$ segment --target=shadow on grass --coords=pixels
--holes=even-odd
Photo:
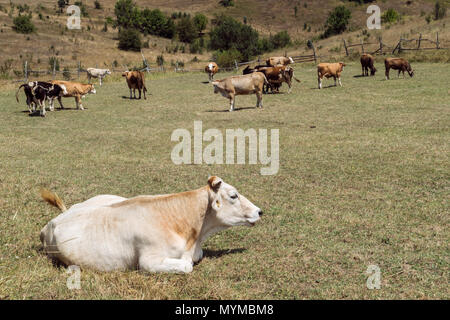
[[[211,82],[207,81],[203,81],[200,83],[205,84],[209,84]]]
[[[233,111],[233,112],[238,111],[250,109],[258,109],[260,108],[252,107],[242,107],[240,108],[235,108]],[[221,110],[208,110],[204,112],[230,112],[229,109],[225,109]]]
[[[241,253],[247,250],[248,249],[242,248],[237,248],[233,249],[229,249],[217,250],[213,250],[207,249],[203,250],[204,257],[206,257],[214,259],[222,257],[224,255],[232,254]]]

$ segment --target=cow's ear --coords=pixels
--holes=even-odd
[[[212,176],[208,178],[208,184],[212,190],[217,191],[220,187],[223,181],[222,180],[222,179],[216,176]]]

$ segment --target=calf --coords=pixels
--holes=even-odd
[[[374,58],[372,55],[368,54],[363,54],[360,59],[361,64],[362,68],[362,76],[368,76],[368,72],[370,68],[370,75],[373,76],[375,75],[376,69],[374,66]]]
[[[40,239],[48,256],[66,265],[76,265],[103,271],[135,269],[151,272],[167,272],[188,273],[193,270],[193,263],[200,261],[203,256],[202,245],[209,236],[224,229],[234,226],[254,226],[263,212],[240,193],[232,186],[213,176],[208,179],[207,185],[199,189],[175,194],[148,196],[140,196],[129,199],[111,195],[100,195],[74,205],[68,211],[62,201],[56,194],[43,190],[41,194],[44,200],[59,208],[63,213],[53,219],[41,230]]]
[[[318,66],[318,83],[319,89],[322,89],[322,81],[323,77],[329,78],[333,77],[334,79],[335,85],[336,87],[336,79],[340,80],[339,81],[339,85],[342,86],[341,79],[341,74],[344,69],[345,64],[341,62],[337,63],[320,63]]]
[[[385,72],[386,80],[389,80],[389,70],[391,69],[398,70],[398,78],[400,74],[401,71],[403,74],[403,79],[405,76],[405,71],[407,71],[411,78],[414,74],[414,71],[407,60],[402,58],[386,58],[385,61]]]
[[[264,74],[260,72],[255,72],[250,74],[237,76],[233,76],[220,80],[212,82],[214,89],[214,93],[219,93],[230,100],[230,112],[234,110],[235,98],[236,95],[256,94],[257,98],[257,103],[256,108],[262,108],[262,98],[263,88],[264,84],[269,84]]]

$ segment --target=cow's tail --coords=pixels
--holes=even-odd
[[[294,76],[293,75],[293,79],[300,83],[301,81]]]
[[[19,104],[19,100],[18,96],[19,92],[21,89],[21,88],[25,86],[27,84],[22,84],[18,89],[16,93],[16,100]]]
[[[67,210],[67,209],[64,203],[60,197],[54,192],[52,192],[46,189],[42,188],[40,191],[41,196],[43,199],[44,200],[53,206],[57,207],[58,208],[63,212]]]

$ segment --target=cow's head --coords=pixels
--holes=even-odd
[[[289,57],[289,61],[292,65],[294,63],[294,59],[293,61],[292,57]]]
[[[127,77],[129,72],[130,71],[124,71],[122,74],[123,77]]]
[[[88,93],[91,94],[96,94],[96,90],[93,84],[90,84],[90,87]]]
[[[220,92],[220,90],[219,89],[221,84],[220,81],[212,81],[212,84],[214,88],[214,93],[216,94]]]
[[[411,67],[409,63],[407,63],[407,71],[411,78],[412,77],[414,76],[414,71]]]
[[[371,68],[371,76],[374,76],[377,70],[373,65]]]
[[[105,73],[108,75],[111,75],[111,71],[108,69],[107,68]]]
[[[227,227],[243,225],[248,226],[252,226],[259,220],[263,210],[257,207],[241,194],[232,186],[223,182],[221,178],[213,176],[208,179],[208,184],[210,191],[210,197],[211,211],[218,223]]]
[[[342,62],[339,62],[341,71],[343,71],[345,66],[346,66],[346,64]]]

